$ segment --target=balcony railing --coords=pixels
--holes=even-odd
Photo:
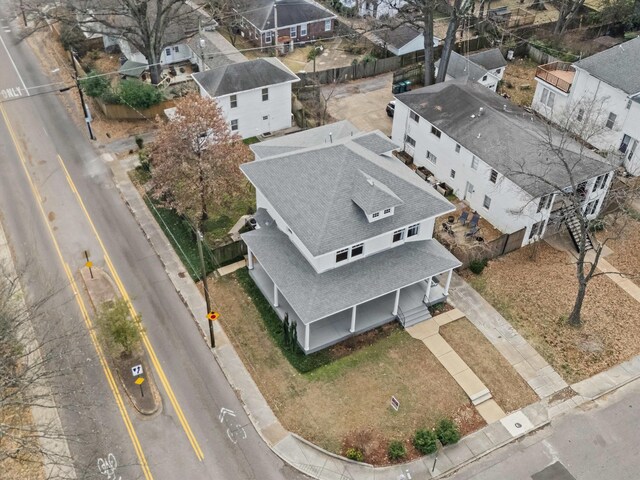
[[[553,62],[548,64],[538,66],[536,72],[536,77],[555,87],[564,92],[569,93],[575,71],[575,70],[571,64],[563,62]]]

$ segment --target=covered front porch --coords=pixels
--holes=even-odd
[[[405,326],[429,319],[430,315],[427,307],[446,300],[451,278],[452,270],[447,271],[393,291],[318,319],[304,322],[300,317],[251,251],[249,249],[248,256],[249,274],[281,319],[288,313],[290,323],[295,320],[297,327],[297,336],[299,344],[307,355],[335,344],[352,336],[362,333],[398,319]]]

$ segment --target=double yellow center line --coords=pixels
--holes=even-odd
[[[152,476],[141,445],[125,407],[113,375],[107,363],[103,352],[97,339],[93,325],[70,268],[65,261],[59,245],[44,209],[42,199],[27,167],[25,156],[4,108],[0,104],[0,110],[31,189],[58,256],[71,286],[85,323],[92,343],[95,349],[115,400],[133,444],[146,480],[152,480]],[[144,329],[140,325],[140,333],[147,352],[191,445],[200,461],[205,457],[188,423],[165,374],[160,364],[154,349]],[[130,311],[134,318],[137,314],[129,296],[113,264],[105,246],[61,157],[57,155],[58,160],[65,174],[67,181],[87,219],[93,232],[103,251],[105,262],[122,296],[127,303]]]

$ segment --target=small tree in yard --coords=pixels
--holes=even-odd
[[[575,260],[577,291],[573,307],[568,317],[568,324],[577,327],[582,325],[581,313],[589,282],[594,278],[611,272],[598,271],[598,264],[607,243],[618,238],[624,230],[627,223],[626,206],[628,201],[638,193],[638,189],[622,185],[608,179],[612,182],[601,212],[606,210],[608,216],[601,218],[601,225],[607,232],[599,238],[591,237],[592,214],[585,203],[585,189],[589,190],[583,170],[585,164],[597,165],[587,145],[604,133],[607,112],[602,107],[605,100],[583,100],[566,108],[564,112],[556,117],[557,125],[548,124],[544,130],[538,134],[538,141],[526,148],[533,148],[540,152],[535,166],[522,162],[510,173],[528,181],[553,195],[553,205],[560,204],[562,208],[558,209],[554,222],[559,226],[574,218],[577,223],[577,252],[573,254]],[[602,165],[600,179],[605,175],[612,176],[616,161],[608,168]],[[605,159],[601,158],[599,162],[608,163]],[[576,137],[582,140],[576,142]]]
[[[176,107],[176,115],[171,121],[159,124],[156,140],[151,150],[153,192],[155,197],[162,200],[171,208],[193,220],[201,232],[212,208],[222,208],[234,197],[240,193],[243,184],[239,165],[249,158],[249,151],[239,135],[232,133],[215,100],[192,94],[180,100]]]
[[[110,87],[110,83],[107,76],[101,75],[94,70],[93,70],[88,73],[87,77],[80,80],[80,84],[82,88],[88,96],[95,98],[102,97],[105,93]]]
[[[146,109],[161,102],[163,98],[162,92],[155,87],[155,86],[147,84],[137,79],[130,79],[120,82],[118,93],[121,102],[135,109]]]
[[[128,357],[132,355],[135,348],[140,343],[139,318],[132,318],[129,309],[128,303],[123,299],[119,299],[114,302],[106,302],[101,307],[98,313],[97,322],[101,335],[107,344],[112,348],[121,349],[121,356]]]

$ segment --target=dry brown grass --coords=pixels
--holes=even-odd
[[[41,455],[36,453],[23,453],[18,459],[7,458],[0,462],[0,478],[5,479],[38,480],[45,479],[45,474]],[[24,435],[28,436],[33,424],[33,418],[29,408],[10,408],[6,407],[0,411],[0,423],[4,423],[11,426],[15,429],[24,428]],[[3,450],[10,451],[17,446],[8,436],[0,441]],[[11,435],[18,435],[17,430],[12,430]],[[28,445],[35,440],[27,440]]]
[[[640,285],[640,255],[637,253],[640,246],[640,222],[631,218],[626,217],[626,225],[622,233],[618,239],[608,241],[606,245],[614,251],[605,259],[621,272],[627,274],[636,284]],[[598,238],[606,238],[607,232],[598,233]]]
[[[528,107],[531,106],[536,87],[535,76],[537,64],[528,58],[516,58],[507,65],[505,70],[501,88],[499,89],[499,93],[505,93],[510,96],[511,101],[519,105]],[[530,86],[526,89],[521,88],[526,85]]]
[[[284,427],[333,452],[340,453],[346,445],[358,438],[366,444],[356,446],[365,450],[366,460],[377,463],[386,463],[386,442],[393,439],[409,440],[417,428],[433,426],[441,416],[453,417],[461,426],[463,433],[468,433],[484,424],[462,390],[425,346],[398,328],[393,329],[388,336],[349,355],[307,374],[301,374],[294,370],[271,340],[251,300],[233,277],[225,277],[211,282],[211,293],[221,314],[221,323],[257,384]],[[396,395],[401,404],[399,412],[394,412],[390,407],[390,397]]]
[[[578,381],[611,367],[640,353],[640,319],[638,315],[639,303],[604,276],[596,277],[590,282],[582,312],[583,326],[579,328],[569,327],[566,319],[571,310],[576,293],[575,266],[571,264],[568,253],[555,250],[546,243],[538,243],[538,255],[532,258],[532,247],[526,247],[498,259],[491,261],[481,276],[465,275],[472,285],[509,320],[527,340],[570,382]]]
[[[490,390],[495,400],[506,413],[517,410],[538,400],[537,395],[522,378],[511,366],[507,360],[502,356],[476,327],[465,318],[461,318],[440,328],[440,333],[451,346]]]

